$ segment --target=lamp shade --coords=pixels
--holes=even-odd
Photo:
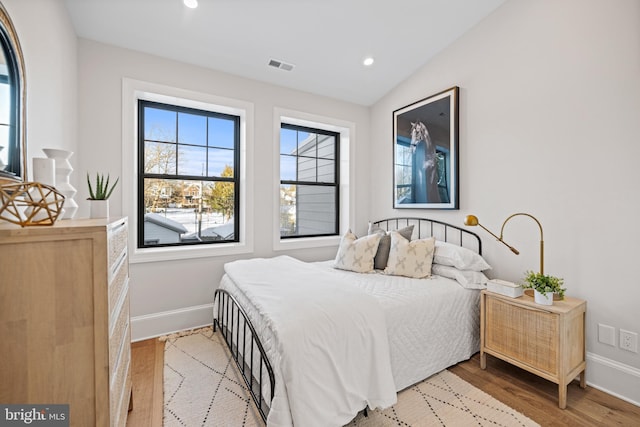
[[[475,226],[479,225],[479,222],[477,217],[473,215],[467,215],[464,220],[464,224],[468,226]]]

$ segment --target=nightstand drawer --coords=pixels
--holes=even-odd
[[[558,369],[558,345],[559,317],[555,314],[542,310],[527,308],[507,303],[499,299],[487,298],[486,302],[485,345],[486,349],[494,351],[552,375],[557,375]]]

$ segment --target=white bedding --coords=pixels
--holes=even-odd
[[[268,419],[269,426],[338,426],[346,424],[365,406],[387,408],[396,402],[395,384],[392,377],[384,315],[377,300],[316,265],[308,264],[286,256],[236,261],[225,265],[226,275],[237,285],[237,289],[252,301],[256,311],[272,334],[265,348],[276,374],[276,388]]]
[[[381,273],[361,274],[332,268],[333,261],[318,263],[324,269],[341,278],[346,278],[351,285],[363,290],[378,299],[385,314],[391,355],[392,370],[397,392],[461,361],[466,360],[479,351],[480,343],[480,294],[479,290],[466,289],[454,280],[434,275],[429,278],[419,279],[386,275]]]
[[[388,338],[390,366],[395,390],[399,391],[445,368],[470,357],[479,350],[479,291],[464,288],[453,280],[436,276],[426,279],[414,279],[377,273],[363,274],[334,269],[332,260],[318,263],[309,263],[314,275],[337,280],[339,288],[360,291],[373,297],[379,304]],[[282,364],[283,360],[273,330],[262,319],[260,305],[249,301],[245,292],[227,274],[223,277],[220,287],[231,293],[243,307],[259,335],[274,369],[276,380],[276,389],[267,422],[269,426],[289,426],[292,422],[290,409],[304,399],[295,394],[289,393],[288,386],[284,387]],[[327,411],[319,402],[305,401],[300,404],[323,411]],[[290,275],[274,270],[270,274],[279,282]],[[266,272],[257,272],[257,276],[264,278]],[[274,295],[264,287],[264,295]],[[312,425],[296,421],[295,425]],[[299,278],[290,282],[295,283],[299,283]],[[285,307],[281,306],[282,311],[287,312]],[[324,425],[342,425],[332,423]],[[287,315],[280,320],[287,320]]]

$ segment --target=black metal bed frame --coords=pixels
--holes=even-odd
[[[269,412],[275,389],[275,379],[272,367],[262,344],[244,310],[233,296],[224,289],[216,289],[214,296],[214,312],[213,330],[216,331],[218,327],[245,382],[255,404],[265,424]],[[436,220],[414,217],[398,217],[379,220],[372,223],[388,231],[399,229],[414,224],[414,233],[415,238],[435,237],[440,240],[466,247],[482,254],[482,243],[480,238],[477,234],[457,226]],[[263,365],[269,378],[270,393],[267,401],[262,392],[263,388]],[[247,356],[247,338],[249,338],[249,353]],[[254,361],[257,357],[258,368],[254,367]],[[239,337],[242,328],[242,338]],[[251,333],[247,336],[247,329]],[[253,353],[256,348],[258,353]]]
[[[476,251],[480,256],[482,253],[482,242],[479,235],[464,228],[437,220],[414,217],[396,217],[374,221],[373,223],[388,231],[395,230],[414,224],[414,232],[415,238],[424,238],[433,236],[442,241],[450,243],[454,243],[459,246],[463,246]]]
[[[271,401],[267,402],[262,393],[263,381],[263,365],[269,377],[270,389],[269,400],[273,398],[275,383],[274,373],[261,342],[258,337],[252,324],[248,318],[244,310],[233,296],[223,289],[216,289],[214,296],[214,303],[217,302],[217,316],[214,316],[213,331],[220,327],[221,333],[242,376],[257,408],[264,422],[270,409]],[[254,370],[254,348],[257,348],[257,374]],[[247,356],[247,327],[250,331],[250,337],[249,353]],[[242,337],[240,337],[241,325],[242,323]],[[242,352],[239,351],[242,346]]]

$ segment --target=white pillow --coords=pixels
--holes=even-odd
[[[459,284],[468,289],[485,289],[489,279],[481,272],[469,270],[460,270],[454,267],[436,264],[432,264],[432,274],[456,280]]]
[[[363,273],[372,272],[374,265],[374,257],[376,253],[381,236],[378,234],[369,235],[358,238],[349,229],[346,234],[342,237],[335,260],[334,267],[340,269]]]
[[[387,266],[384,270],[385,274],[403,276],[415,278],[422,278],[430,276],[435,244],[435,240],[433,237],[410,241],[395,231],[391,231],[391,244]]]
[[[440,241],[436,241],[435,246],[435,252],[433,262],[437,264],[456,267],[461,270],[483,271],[491,268],[489,264],[478,254],[467,248]]]

